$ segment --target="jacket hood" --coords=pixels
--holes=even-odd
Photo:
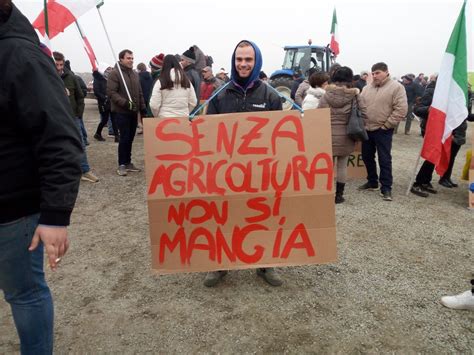
[[[231,68],[231,79],[236,85],[241,87],[245,90],[254,82],[259,80],[259,74],[261,70],[263,63],[261,52],[257,45],[251,41],[245,40],[251,44],[255,52],[255,64],[250,76],[247,78],[242,78],[239,76],[235,66],[235,53],[237,49],[239,44],[244,41],[240,41],[235,48],[232,57]]]
[[[331,84],[326,87],[326,93],[325,97],[329,105],[334,108],[339,108],[343,107],[352,101],[352,100],[360,91],[356,88],[348,88],[344,86],[339,86]]]
[[[317,88],[310,87],[307,92],[307,95],[311,95],[319,99],[324,95],[326,91],[323,89],[319,87]]]
[[[8,20],[2,25],[0,25],[0,40],[11,38],[20,38],[29,41],[38,46],[40,45],[38,37],[35,32],[32,26],[28,20],[17,8],[13,3],[12,5],[12,11],[10,16]]]

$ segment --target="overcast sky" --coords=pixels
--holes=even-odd
[[[404,74],[423,72],[428,75],[439,70],[441,59],[462,4],[462,0],[413,0],[305,1],[274,0],[270,2],[251,0],[201,0],[197,1],[185,0],[105,0],[105,4],[101,9],[115,52],[128,48],[134,51],[135,63],[143,62],[148,63],[152,56],[161,52],[168,54],[182,53],[191,45],[196,44],[207,54],[214,58],[214,71],[222,67],[229,71],[231,54],[237,42],[243,39],[253,40],[261,49],[263,56],[263,69],[268,75],[281,67],[284,55],[282,47],[286,45],[304,45],[310,37],[314,44],[325,45],[329,43],[333,7],[336,6],[339,30],[340,52],[337,61],[352,68],[355,73],[368,69],[374,62],[385,61],[392,75],[399,77]],[[80,72],[90,71],[91,68],[75,25],[70,27],[52,40],[53,49],[63,52],[70,61],[74,70]],[[80,18],[80,22],[99,60],[111,64],[113,60],[97,11],[92,10]],[[13,0],[17,7],[33,22],[42,9],[43,0]],[[471,23],[471,4],[467,6],[468,38],[472,38],[470,33]],[[467,48],[470,54],[472,45],[469,39]],[[472,62],[469,54],[469,69]]]

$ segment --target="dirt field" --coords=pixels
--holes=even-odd
[[[474,211],[467,210],[467,182],[461,182],[458,189],[439,188],[439,193],[426,199],[404,193],[421,143],[416,123],[410,136],[399,134],[394,139],[394,202],[383,202],[377,193],[355,191],[360,181],[350,182],[347,187],[347,202],[336,207],[339,262],[331,265],[284,268],[281,273],[285,280],[284,286],[275,289],[267,285],[250,270],[231,272],[217,289],[208,289],[202,285],[204,274],[156,276],[151,273],[144,173],[135,173],[123,178],[116,175],[117,145],[109,138],[103,143],[92,139],[99,118],[95,102],[87,99],[86,122],[91,144],[88,148],[89,162],[101,180],[98,184],[82,183],[70,230],[71,246],[57,273],[46,272],[55,300],[55,349],[57,353],[379,353],[472,353],[474,348],[474,312],[448,310],[439,303],[441,295],[457,293],[468,289],[468,271],[473,270],[474,232]],[[18,352],[19,344],[8,305],[0,301],[0,353]],[[134,144],[134,162],[143,168],[143,138],[138,136]],[[453,179],[458,181],[467,146],[459,152]]]

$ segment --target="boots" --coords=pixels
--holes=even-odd
[[[343,196],[344,191],[345,183],[336,182],[336,187],[335,202],[336,204],[343,203],[345,200]]]

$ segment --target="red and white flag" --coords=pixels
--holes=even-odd
[[[331,32],[331,37],[330,48],[336,56],[339,54],[339,47],[338,28],[337,17],[336,13],[336,9],[334,8],[332,21]]]
[[[93,71],[97,70],[98,64],[98,62],[94,52],[91,45],[78,21],[76,21],[76,24],[82,40],[83,42],[83,46],[90,61],[92,68]]]
[[[433,163],[436,167],[436,172],[441,176],[445,173],[449,165],[452,136],[452,131],[460,125],[466,118],[468,114],[467,108],[468,92],[467,65],[466,32],[465,11],[466,1],[464,3],[450,38],[446,51],[444,55],[428,117],[426,131],[421,156],[425,159]]]
[[[49,39],[53,39],[58,34],[66,29],[70,25],[76,21],[77,19],[88,11],[96,7],[98,2],[97,0],[48,0],[46,10],[47,16],[43,10],[33,23],[33,27],[39,30],[41,34],[48,34]]]

